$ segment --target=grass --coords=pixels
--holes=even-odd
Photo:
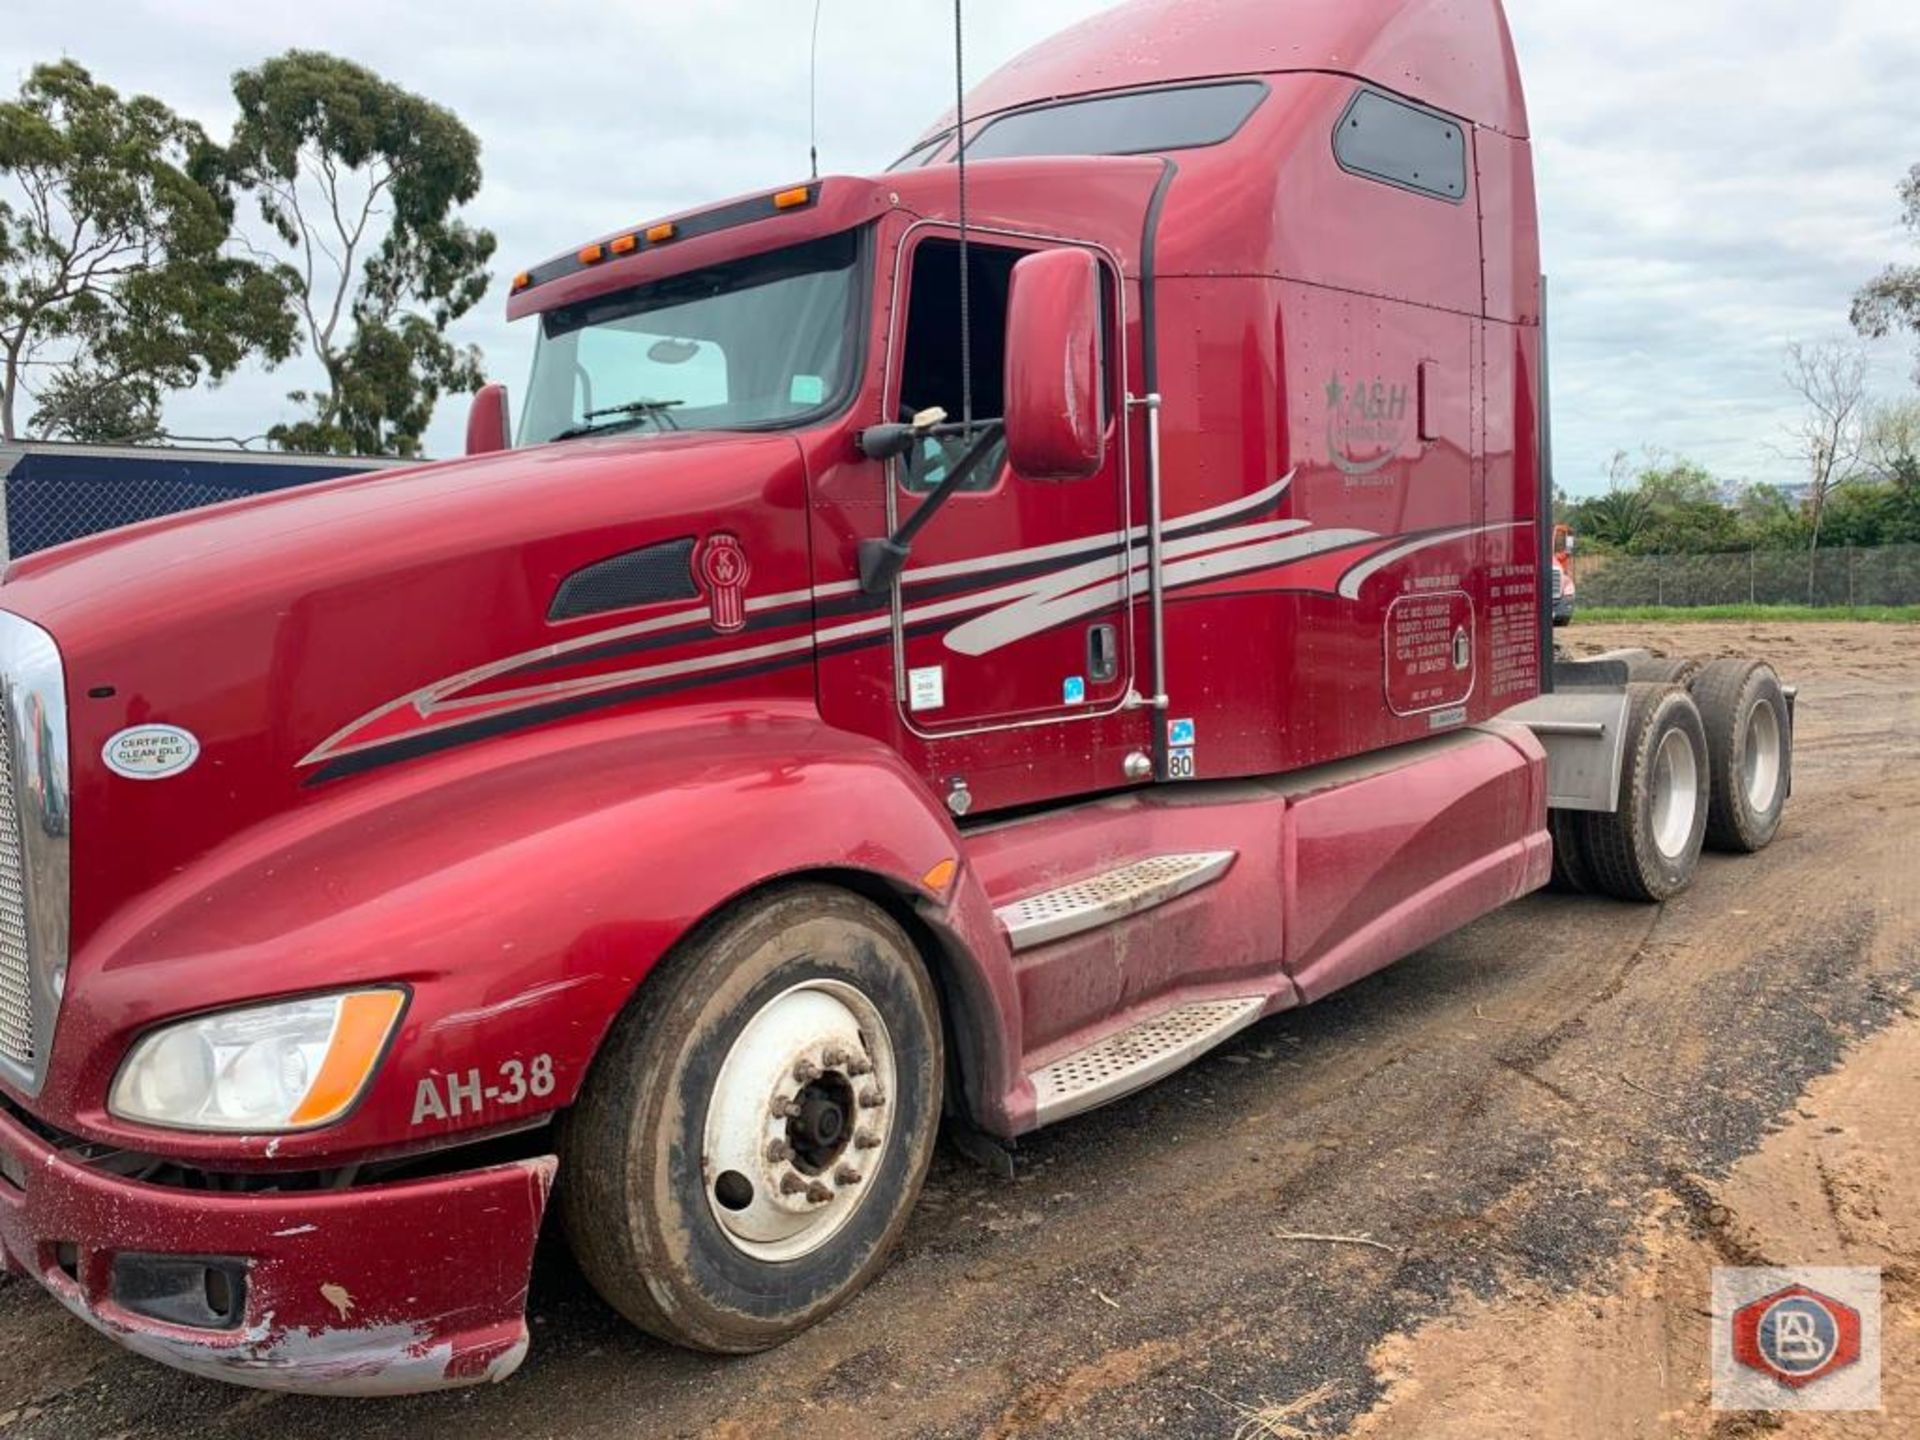
[[[1920,606],[1817,607],[1801,605],[1722,605],[1695,607],[1642,606],[1610,608],[1585,608],[1577,610],[1573,624],[1751,622],[1845,622],[1895,624],[1920,624]]]

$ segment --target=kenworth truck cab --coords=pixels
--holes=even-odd
[[[905,1224],[943,1118],[978,1151],[1127,1095],[1265,1016],[1313,1001],[1548,881],[1657,900],[1686,885],[1704,841],[1751,850],[1772,838],[1789,785],[1790,713],[1773,672],[1749,661],[1551,663],[1540,496],[1545,464],[1540,278],[1528,125],[1498,0],[1138,0],[1016,59],[884,175],[815,180],[619,230],[518,275],[508,305],[539,337],[515,432],[499,387],[476,398],[466,459],[338,480],[79,541],[15,563],[0,586],[0,1246],[63,1306],[142,1355],[233,1382],[332,1393],[388,1393],[504,1378],[524,1357],[529,1256],[550,1206],[591,1282],[637,1325],[722,1353],[769,1347],[846,1303],[879,1268]]]

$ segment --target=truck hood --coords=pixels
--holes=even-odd
[[[319,784],[309,756],[355,721],[438,682],[646,615],[658,605],[549,622],[556,587],[579,570],[630,550],[727,531],[753,559],[755,588],[806,589],[805,478],[799,447],[790,436],[694,435],[589,439],[455,462],[354,476],[189,513],[74,543],[15,562],[0,585],[0,608],[36,622],[55,638],[65,669],[69,710],[75,944],[124,901],[268,819],[317,803],[342,786]],[[117,734],[138,726],[177,727],[199,743],[197,760],[146,784],[109,769],[103,751]]]

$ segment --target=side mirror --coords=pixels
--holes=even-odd
[[[1060,249],[1029,255],[1014,266],[1009,297],[1005,373],[1005,419],[1009,462],[1017,475],[1036,480],[1065,481],[1091,478],[1105,461],[1105,432],[1099,388],[1101,316],[1098,264],[1091,253],[1076,249]]]
[[[498,382],[487,384],[474,395],[469,414],[466,437],[466,455],[473,456],[492,453],[510,448],[510,424],[508,386]]]

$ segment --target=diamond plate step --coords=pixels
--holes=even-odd
[[[1177,1070],[1258,1019],[1266,1003],[1260,996],[1190,1003],[1137,1024],[1030,1074],[1036,1093],[1036,1120],[1040,1126],[1100,1106],[1141,1088]]]
[[[1150,857],[998,908],[995,914],[1009,934],[1012,949],[1017,952],[1094,929],[1181,897],[1221,877],[1233,862],[1237,852],[1227,850]]]

